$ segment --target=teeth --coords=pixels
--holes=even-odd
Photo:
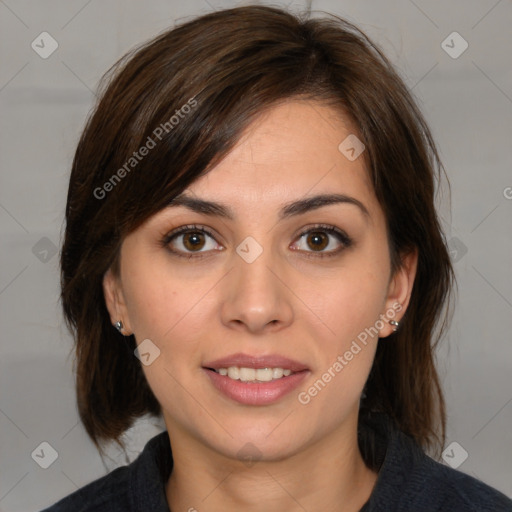
[[[255,380],[256,376],[256,371],[258,370],[251,368],[240,368],[239,371],[239,379],[243,382],[245,382]]]
[[[273,375],[271,376],[276,379],[281,378],[284,374],[284,370],[281,368],[274,368],[273,370],[272,368]]]
[[[243,382],[270,382],[270,381],[291,375],[292,371],[290,369],[276,368],[268,368],[258,369],[232,366],[228,368],[222,368],[214,370],[221,375],[226,376],[234,380],[240,380]]]
[[[238,380],[240,377],[239,372],[239,368],[237,367],[229,367],[228,370],[228,377],[234,380]]]

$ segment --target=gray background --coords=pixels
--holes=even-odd
[[[115,450],[102,462],[78,419],[73,386],[72,341],[63,324],[58,299],[59,290],[58,257],[69,169],[79,134],[96,98],[94,92],[101,75],[127,50],[171,26],[175,21],[237,4],[223,0],[151,1],[48,0],[44,1],[0,0],[1,185],[0,190],[0,323],[1,327],[0,388],[0,511],[33,511],[41,509],[126,461]],[[401,0],[386,2],[376,0],[314,1],[311,9],[331,11],[356,23],[382,46],[415,94],[435,136],[452,185],[451,211],[446,194],[438,202],[449,238],[459,283],[459,298],[451,329],[439,353],[439,365],[448,404],[447,458],[462,471],[475,476],[512,497],[512,276],[512,149],[511,138],[512,116],[512,2],[508,0],[461,0],[446,2]],[[128,435],[131,461],[149,438],[164,428],[143,418]],[[49,32],[59,45],[54,54],[43,60],[30,46],[43,30]],[[45,440],[58,452],[58,459],[45,470],[30,456]],[[444,40],[456,30],[470,46],[456,59],[441,47]],[[452,52],[461,48],[460,41],[447,39]],[[291,8],[303,8],[307,3],[292,2]],[[463,448],[469,455],[462,464]]]

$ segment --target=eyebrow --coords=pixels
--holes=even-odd
[[[362,202],[353,197],[341,194],[322,194],[309,197],[285,204],[279,213],[279,221],[294,216],[295,216],[330,205],[342,203],[355,205],[363,213],[365,217],[370,218],[369,211]],[[197,213],[208,215],[217,216],[231,220],[234,220],[235,216],[232,210],[224,204],[210,201],[189,196],[182,193],[174,198],[168,203],[168,207],[174,207],[183,206]]]

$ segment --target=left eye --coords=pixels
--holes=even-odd
[[[350,246],[352,242],[348,236],[340,230],[331,226],[316,226],[304,232],[299,237],[299,242],[305,242],[306,246],[313,249],[312,251],[308,251],[303,245],[298,247],[298,250],[303,250],[307,252],[320,253],[316,256],[331,256],[337,254],[342,250]],[[340,248],[332,247],[332,240],[333,238],[337,239]]]

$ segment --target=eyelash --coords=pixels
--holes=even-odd
[[[344,247],[334,251],[325,252],[305,251],[305,257],[319,258],[332,257],[337,255],[345,249],[351,246],[354,242],[344,232],[332,226],[324,224],[317,224],[298,234],[297,241],[308,233],[318,231],[327,233],[335,236]],[[185,254],[170,248],[169,243],[180,235],[191,232],[201,232],[206,234],[215,240],[215,236],[210,230],[203,226],[194,224],[183,226],[165,235],[161,242],[162,247],[166,248],[174,255],[187,259],[195,258],[200,259],[208,255],[207,254],[198,252]]]

